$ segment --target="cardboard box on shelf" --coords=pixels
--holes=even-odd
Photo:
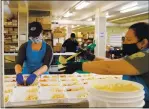
[[[18,39],[15,38],[11,40],[15,43],[18,43]]]
[[[8,33],[8,29],[6,29],[5,28],[4,33]]]
[[[58,52],[61,51],[61,46],[54,46],[53,48],[54,52]]]
[[[56,46],[62,46],[62,43],[56,43]]]
[[[10,46],[6,45],[4,47],[4,51],[7,52],[11,51],[10,50]]]
[[[55,33],[53,34],[54,38],[66,37],[65,36],[67,35],[64,33]]]
[[[4,41],[4,43],[11,43],[12,41],[7,39],[7,40]]]
[[[8,24],[8,22],[4,22],[4,25],[7,26]]]
[[[12,22],[8,22],[7,25],[12,25]]]
[[[50,30],[51,28],[51,24],[42,24],[43,30]]]
[[[8,28],[9,33],[10,32],[13,31],[13,28]]]
[[[12,21],[13,23],[17,23],[17,20],[13,19]]]

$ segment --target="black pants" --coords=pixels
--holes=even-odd
[[[145,106],[142,108],[149,108],[149,101],[145,101]]]

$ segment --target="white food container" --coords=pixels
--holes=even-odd
[[[62,85],[58,82],[41,82],[40,81],[39,86],[43,87],[50,86],[58,86]]]
[[[38,91],[36,92],[29,91],[29,89],[33,88],[31,89],[36,88],[38,89],[39,88],[35,86],[31,86],[29,87],[19,87],[15,88],[13,93],[10,99],[11,102],[21,102],[28,101],[26,102],[31,101],[38,101],[36,100],[26,100],[26,97],[29,95],[35,95],[33,94],[37,95],[38,99],[39,98],[39,94]]]
[[[40,100],[52,100],[48,102],[58,102],[57,100],[61,99],[61,100],[67,98],[67,96],[66,93],[64,93],[64,91],[62,87],[40,87],[40,91],[39,91],[40,93],[39,93],[39,98]],[[54,92],[52,91],[53,88],[59,88],[63,90],[62,92]],[[64,95],[64,98],[53,98],[54,95]],[[53,101],[52,101],[53,100]]]
[[[142,95],[144,95],[144,92],[143,87],[144,89],[143,85],[142,85],[138,83],[124,80],[110,79],[106,79],[108,80],[97,80],[90,82],[89,83],[89,87],[90,87],[88,91],[94,95],[97,95],[98,94],[106,96],[111,97],[119,96],[119,98],[136,97]],[[140,88],[140,90],[129,92],[112,92],[106,91],[98,90],[94,88],[93,89],[93,84],[98,84],[96,83],[103,85],[101,86],[111,84],[121,83],[125,83],[124,84],[130,83],[134,85],[135,85]]]
[[[81,91],[85,91],[85,90],[84,86],[80,85],[76,85],[72,86],[66,86],[65,89],[66,92],[72,92]]]
[[[89,83],[89,89],[88,87],[89,94],[88,98],[89,102],[89,106],[92,107],[143,107],[144,105],[144,100],[143,102],[144,97],[144,93],[143,86],[141,84],[134,82],[124,80],[112,79],[107,79],[105,80],[95,80]],[[101,83],[101,86],[113,84],[118,84],[116,83],[125,84],[132,84],[138,87],[139,89],[140,90],[125,92],[118,92],[106,91],[94,88],[93,86],[94,84],[98,84],[100,85]]]
[[[4,87],[7,87],[5,88],[10,87],[15,87],[16,86],[16,82],[6,82],[4,83]]]
[[[77,81],[62,81],[61,84],[62,82],[62,86],[69,86],[80,85],[81,83]]]

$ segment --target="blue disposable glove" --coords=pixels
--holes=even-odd
[[[35,80],[37,76],[35,74],[31,74],[27,79],[26,81],[26,85],[31,85]]]
[[[16,78],[17,84],[22,85],[24,85],[24,82],[23,75],[20,73],[16,75]]]

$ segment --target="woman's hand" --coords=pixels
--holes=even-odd
[[[21,73],[18,73],[16,76],[16,78],[17,84],[22,85],[24,85],[24,81],[23,76]]]
[[[35,79],[36,81],[37,75],[33,73],[34,74],[32,74],[27,78],[26,83],[27,86],[32,84],[33,82],[34,84]]]

